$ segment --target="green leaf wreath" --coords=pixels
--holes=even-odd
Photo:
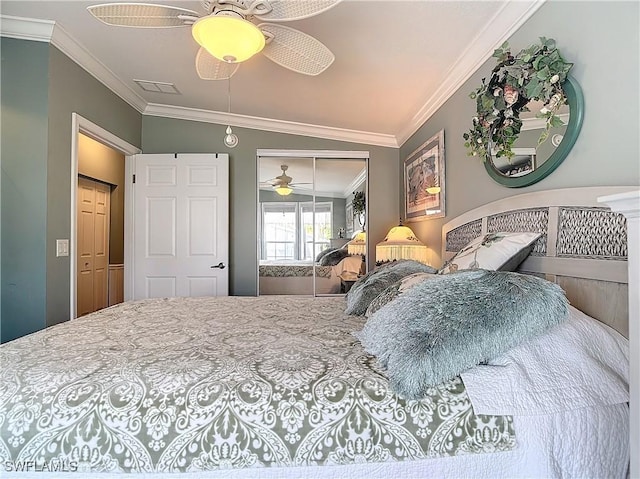
[[[491,153],[497,156],[510,158],[514,156],[512,149],[523,125],[519,114],[528,110],[527,105],[530,100],[538,100],[544,102],[544,106],[535,116],[546,120],[545,128],[537,141],[539,145],[548,138],[550,128],[563,125],[562,120],[557,116],[557,112],[567,101],[562,86],[573,64],[565,62],[556,47],[555,40],[541,37],[540,42],[520,51],[516,56],[512,55],[507,42],[494,51],[493,57],[497,59],[498,64],[492,71],[489,83],[484,77],[480,87],[470,94],[470,98],[475,99],[477,104],[477,116],[473,118],[473,127],[463,135],[469,156],[480,156],[484,162]]]

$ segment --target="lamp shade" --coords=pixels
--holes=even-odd
[[[230,63],[239,63],[247,60],[264,48],[265,44],[264,34],[252,23],[241,18],[225,15],[210,16],[199,18],[193,25],[192,34],[195,40],[208,52],[219,60]]]
[[[366,255],[366,232],[358,232],[354,237],[347,245],[347,250],[349,254],[357,255],[358,254],[362,255]]]
[[[293,191],[294,190],[287,185],[279,185],[281,186],[276,186],[274,189],[278,194],[282,196],[286,196],[292,193]]]
[[[384,240],[376,245],[376,261],[379,262],[407,259],[415,260],[426,264],[428,247],[418,239],[409,227],[400,225],[392,228],[387,234]]]

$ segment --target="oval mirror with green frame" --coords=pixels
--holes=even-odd
[[[521,163],[524,174],[517,173],[513,175],[505,174],[504,169],[498,166],[495,157],[488,152],[484,164],[486,171],[493,180],[506,187],[517,188],[531,185],[543,179],[553,172],[565,159],[574,145],[581,129],[584,113],[584,100],[581,88],[575,79],[568,76],[562,87],[566,96],[569,113],[565,131],[561,136],[561,140],[555,147],[552,153],[542,161],[534,155],[521,155]],[[552,142],[553,137],[545,141]]]
[[[564,60],[557,49],[555,40],[541,37],[539,42],[513,55],[507,42],[494,51],[493,57],[498,60],[487,82],[483,77],[481,85],[469,95],[476,101],[476,112],[471,129],[463,135],[470,156],[482,159],[489,175],[497,182],[508,187],[521,187],[530,185],[544,178],[557,168],[566,157],[577,139],[583,120],[584,102],[580,86],[568,74],[573,65]]]

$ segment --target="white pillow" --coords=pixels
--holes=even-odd
[[[540,233],[526,232],[498,232],[487,234],[474,239],[461,250],[439,270],[437,274],[446,274],[460,270],[473,269],[482,269],[498,271],[515,271],[520,263],[527,257],[533,248],[533,244],[541,235]]]
[[[571,306],[569,319],[540,336],[517,347],[484,365],[476,366],[461,374],[466,389],[472,403],[475,414],[498,415],[531,415],[548,414],[591,406],[621,404],[629,401],[628,383],[629,371],[629,341],[614,330]]]

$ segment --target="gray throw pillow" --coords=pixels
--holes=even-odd
[[[437,280],[443,276],[432,273],[420,273],[415,273],[407,276],[385,288],[382,292],[371,301],[365,313],[365,317],[369,317],[382,307],[406,291],[423,281],[430,280]]]
[[[428,388],[442,383],[478,364],[496,357],[530,338],[537,336],[568,317],[568,302],[561,288],[557,285],[538,277],[516,273],[479,270],[468,270],[442,276],[438,281],[425,281],[416,285],[377,311],[369,318],[362,331],[354,333],[367,352],[376,356],[382,366],[386,367],[392,389],[407,399],[417,399],[424,396]]]
[[[371,301],[379,295],[386,288],[397,281],[411,274],[420,272],[435,273],[437,270],[429,266],[413,260],[406,260],[393,262],[368,273],[357,281],[351,288],[346,297],[347,305],[345,313],[352,315],[364,315]]]
[[[387,287],[370,302],[366,310],[365,315],[366,317],[370,317],[374,313],[382,307],[400,295],[400,291],[401,281],[396,281]]]
[[[349,255],[348,251],[343,249],[338,249],[329,252],[323,256],[320,260],[319,264],[322,266],[334,266],[338,264],[343,259]]]

